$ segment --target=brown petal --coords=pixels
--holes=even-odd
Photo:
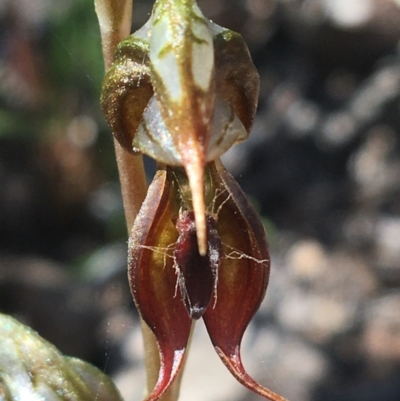
[[[115,137],[123,148],[129,152],[133,152],[132,141],[136,132],[142,117],[143,112],[153,94],[148,63],[148,57],[149,45],[147,41],[132,35],[118,45],[115,56],[115,62],[107,72],[103,82],[101,101],[104,116]]]
[[[216,73],[216,77],[217,93],[223,97],[226,101],[232,105],[236,113],[242,122],[248,133],[250,133],[257,107],[260,81],[258,72],[252,60],[246,44],[240,34],[224,28],[221,32],[214,36],[214,42]]]
[[[264,229],[255,210],[248,201],[237,183],[220,163],[212,168],[214,185],[222,191],[216,200],[215,207],[218,212],[217,230],[221,238],[223,246],[223,256],[219,270],[215,304],[207,309],[203,317],[211,339],[219,356],[236,379],[248,388],[262,396],[273,401],[283,401],[283,398],[255,382],[246,372],[242,364],[240,356],[240,344],[244,333],[251,319],[259,307],[264,297],[268,282],[270,265],[270,261]]]
[[[180,296],[176,294],[177,277],[174,268],[171,245],[177,241],[178,233],[172,219],[176,219],[176,196],[170,171],[165,170],[159,170],[150,186],[149,191],[135,222],[129,242],[128,273],[129,281],[134,299],[141,316],[155,335],[159,346],[160,360],[160,368],[158,381],[153,391],[146,400],[151,401],[157,400],[168,388],[176,378],[182,366],[191,326],[191,322]]]

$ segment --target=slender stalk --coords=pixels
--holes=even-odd
[[[99,22],[101,34],[104,63],[106,71],[111,66],[114,60],[114,54],[117,44],[124,39],[130,34],[132,19],[132,0],[95,0],[95,7]],[[125,214],[128,232],[130,232],[134,221],[147,192],[147,186],[143,164],[143,160],[141,156],[135,156],[128,153],[114,139],[116,158],[119,174]],[[157,380],[159,369],[159,360],[158,347],[154,335],[146,324],[142,320],[141,323],[145,354],[145,366],[147,377],[147,391],[151,392]],[[176,401],[178,398],[180,384],[178,380],[170,391],[165,394],[160,401]]]
[[[115,49],[119,42],[127,37],[130,33],[132,21],[132,6],[133,0],[95,0],[95,8],[99,22],[102,44],[103,56],[106,70],[110,67],[114,60],[114,55]]]

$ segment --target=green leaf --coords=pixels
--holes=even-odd
[[[53,401],[122,401],[120,394],[111,380],[98,369],[85,362],[78,359],[63,356],[54,346],[43,339],[29,327],[25,326],[9,316],[0,314],[0,399],[6,401],[18,401],[22,400],[37,401],[49,400]]]

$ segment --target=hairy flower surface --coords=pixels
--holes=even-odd
[[[206,220],[203,184],[205,163],[215,160],[235,143],[246,139],[250,131],[254,116],[258,97],[259,78],[246,46],[240,35],[213,23],[202,14],[195,0],[157,0],[149,21],[139,30],[120,44],[116,52],[114,64],[107,73],[104,82],[101,102],[106,119],[118,141],[128,151],[145,153],[159,162],[174,166],[184,166],[191,187],[199,247],[202,254],[206,253]]]
[[[149,189],[148,194],[134,225],[129,243],[129,278],[131,288],[138,310],[157,338],[161,363],[158,382],[146,401],[156,401],[169,387],[181,369],[193,319],[203,318],[212,342],[218,354],[231,373],[245,386],[268,399],[275,401],[284,399],[255,382],[246,372],[241,362],[240,345],[243,335],[251,319],[263,300],[268,283],[270,262],[264,230],[259,218],[236,182],[225,170],[220,162],[207,164],[205,174],[207,252],[204,256],[200,254],[197,243],[190,187],[187,176],[182,168],[169,166],[159,169]]]

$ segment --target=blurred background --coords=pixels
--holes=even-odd
[[[261,76],[260,104],[250,140],[228,151],[223,160],[261,213],[267,230],[272,258],[271,279],[265,302],[248,330],[243,343],[243,357],[247,368],[260,382],[294,401],[400,401],[400,0],[198,0],[204,14],[218,24],[240,32],[248,44]],[[112,375],[127,401],[141,401],[143,394],[143,354],[139,324],[126,279],[126,232],[111,134],[102,117],[99,105],[103,67],[98,26],[92,0],[0,0],[0,312],[11,314],[32,327],[67,354],[86,359]],[[236,383],[218,362],[200,321],[197,328],[183,382],[182,401],[255,401],[260,399]],[[134,0],[134,31],[148,19],[152,1]],[[148,161],[149,180],[155,167]]]

